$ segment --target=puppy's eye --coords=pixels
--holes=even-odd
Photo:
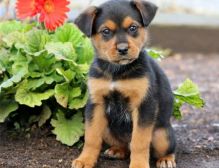
[[[111,30],[107,28],[106,28],[102,30],[102,35],[106,37],[110,35],[111,34]]]
[[[133,33],[137,32],[138,28],[136,25],[133,25],[129,27],[129,32]]]

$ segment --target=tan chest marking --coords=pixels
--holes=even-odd
[[[88,84],[92,101],[95,103],[104,103],[104,99],[103,98],[109,94],[109,92],[116,90],[120,92],[124,97],[128,97],[130,100],[130,104],[133,109],[135,108],[133,107],[138,107],[143,100],[147,93],[149,86],[149,82],[147,78],[145,77],[146,78],[130,79],[114,81],[109,80],[105,79],[100,79],[90,78],[88,82]]]

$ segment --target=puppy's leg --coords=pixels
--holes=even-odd
[[[104,138],[105,143],[106,143],[111,146],[111,147],[104,152],[104,156],[105,155],[110,158],[121,159],[125,159],[128,154],[128,144],[123,142],[121,142],[114,137],[111,133],[109,129],[107,128],[104,133],[103,140]]]
[[[83,150],[81,154],[77,159],[73,161],[72,166],[74,168],[93,168],[96,162],[100,152],[102,144],[103,136],[104,131],[107,125],[107,121],[105,117],[104,110],[104,106],[102,105],[95,105],[93,109],[93,115],[91,120],[87,120],[85,124],[85,142]]]
[[[150,168],[149,164],[150,146],[151,141],[152,137],[153,129],[153,125],[151,124],[145,125],[143,126],[139,125],[139,114],[138,110],[134,110],[132,114],[133,125],[133,129],[131,142],[130,147],[131,151],[131,155],[130,160],[131,158],[130,168]]]
[[[173,130],[171,126],[167,126],[169,127],[164,127],[156,128],[154,131],[152,141],[152,146],[154,150],[155,157],[158,158],[157,164],[157,168],[176,168],[175,157],[174,151],[175,153],[175,148],[176,144]]]

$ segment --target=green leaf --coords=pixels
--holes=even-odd
[[[26,72],[25,71],[21,71],[19,72],[9,79],[3,82],[0,86],[0,94],[3,88],[5,89],[10,87],[14,85],[15,84],[19,83],[26,74]]]
[[[15,100],[21,104],[26,105],[30,107],[41,106],[43,100],[47,100],[48,99],[54,95],[54,90],[52,89],[46,91],[42,93],[34,92],[29,90],[28,87],[27,81],[24,81],[18,88],[15,96]]]
[[[56,61],[55,57],[50,55],[45,54],[41,54],[41,55],[37,57],[33,57],[30,62],[29,65],[29,71],[30,75],[32,78],[39,77],[48,76],[55,72],[55,70],[56,68],[61,66],[61,63]]]
[[[17,110],[19,106],[17,105],[19,104],[12,100],[1,99],[0,102],[0,123],[3,123],[7,117],[8,117],[10,113],[15,111]]]
[[[174,96],[177,97],[175,98],[183,102],[196,107],[199,108],[205,107],[204,106],[205,102],[204,101],[200,96],[201,95],[188,96],[184,97],[186,96],[176,96],[178,95]]]
[[[26,43],[26,47],[24,48],[25,52],[31,55],[38,56],[42,54],[44,51],[45,53],[45,48],[44,48],[46,44],[49,40],[49,35],[45,32],[47,31],[42,30],[38,30],[34,29],[33,30],[27,33],[27,38],[26,36],[27,41]]]
[[[4,72],[5,71],[11,67],[11,64],[9,59],[10,55],[10,52],[4,48],[3,48],[1,49],[0,50],[0,64],[1,68],[0,71]]]
[[[7,21],[3,22],[0,22],[0,36],[1,34],[6,35],[12,32],[18,31],[21,32],[25,32],[29,30],[33,27],[33,24],[27,24],[17,21]]]
[[[173,116],[178,120],[182,119],[182,113],[180,108],[181,108],[183,104],[184,103],[180,101],[175,99],[174,103],[174,107]]]
[[[185,82],[180,85],[176,91],[174,91],[174,94],[179,96],[183,96],[185,97],[199,95],[200,93],[197,85],[194,83],[189,79],[188,78]]]
[[[72,99],[81,95],[81,91],[80,87],[77,87],[73,88],[70,84],[66,82],[66,83],[56,85],[55,90],[55,97],[58,103],[62,106],[66,108],[67,108],[69,103],[71,100]]]
[[[45,124],[47,120],[51,117],[52,113],[50,109],[46,104],[45,106],[44,104],[43,109],[39,117],[38,126],[41,127]]]
[[[159,60],[159,61],[165,57],[163,56],[161,51],[154,50],[152,49],[148,49],[147,51],[148,55],[154,59]]]
[[[71,70],[70,69],[66,71],[61,68],[57,68],[56,70],[58,73],[59,74],[63,76],[65,78],[66,82],[69,82],[73,80],[76,74],[76,73]]]
[[[69,103],[69,108],[72,109],[76,109],[77,110],[81,108],[85,107],[86,104],[88,99],[88,89],[86,93],[85,93],[84,97],[80,98],[76,98],[72,99]]]
[[[76,60],[76,54],[74,49],[72,45],[72,43],[68,42],[64,43],[60,42],[51,42],[45,45],[47,46],[45,47],[49,54],[54,54],[57,59],[60,60],[72,61]]]
[[[57,115],[57,119],[52,119],[51,123],[54,128],[54,129],[52,132],[56,135],[56,139],[62,143],[67,145],[70,146],[74,145],[80,138],[84,133],[84,127],[82,113],[80,112],[74,115],[72,119],[66,119],[63,112],[59,111],[58,111]]]
[[[80,64],[86,64],[84,63],[90,64],[92,61],[94,56],[94,52],[90,39],[86,38],[85,40],[84,38],[83,44],[82,42],[80,46],[79,44],[77,48],[76,49],[76,50],[78,57],[78,61],[76,61]]]
[[[178,119],[180,119],[182,116],[180,109],[182,105],[186,103],[193,106],[198,108],[202,108],[203,107],[205,103],[203,99],[201,97],[200,92],[198,86],[189,79],[186,80],[186,81],[181,84],[178,88],[178,89],[173,92],[175,96],[174,112],[173,115]]]
[[[13,32],[9,34],[2,38],[3,42],[5,42],[7,47],[10,47],[11,48],[15,43],[17,47],[15,48],[19,48],[17,49],[24,47],[24,44],[26,40],[24,33],[19,32],[15,31],[16,32]]]
[[[57,102],[62,106],[66,108],[67,108],[68,104],[69,94],[69,84],[67,83],[63,83],[65,84],[60,84],[56,85],[55,90],[55,97]]]
[[[62,81],[62,78],[54,73],[55,74],[53,74],[49,76],[43,76],[40,78],[32,79],[28,79],[27,84],[28,89],[33,90],[35,90],[40,87],[46,84],[49,85],[50,85],[55,82],[59,82]]]
[[[76,47],[81,44],[85,36],[83,34],[74,24],[68,23],[63,26],[57,29],[57,30],[54,35],[54,41],[59,42],[65,43],[66,42],[70,42],[72,43],[74,47]]]

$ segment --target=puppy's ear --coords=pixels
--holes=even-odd
[[[92,34],[93,24],[98,11],[97,7],[93,6],[91,6],[82,13],[76,18],[74,22],[83,33],[89,37],[91,37]]]
[[[158,8],[156,5],[147,1],[141,0],[133,0],[131,3],[135,6],[140,13],[143,21],[144,26],[146,27],[150,24],[154,17]]]

